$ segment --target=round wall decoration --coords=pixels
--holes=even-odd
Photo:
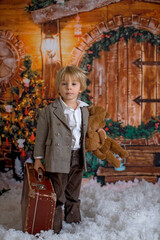
[[[1,100],[3,98],[2,96],[7,93],[9,88],[18,84],[18,80],[20,76],[20,74],[23,70],[23,62],[25,51],[24,53],[23,46],[23,42],[16,37],[11,31],[0,31],[0,96]]]

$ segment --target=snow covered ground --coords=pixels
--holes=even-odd
[[[143,181],[139,182],[135,180],[134,182],[118,182],[115,184],[108,184],[102,187],[95,180],[91,180],[82,186],[81,193],[81,204],[82,222],[79,224],[67,224],[63,221],[63,229],[58,236],[52,230],[45,232],[41,232],[39,235],[39,239],[48,240],[160,240],[160,183],[154,184]],[[22,183],[15,181],[12,177],[12,172],[10,171],[6,173],[0,173],[0,190],[4,188],[6,189],[10,188],[11,190],[2,194],[0,197],[0,240],[36,240],[37,237],[21,231],[21,217],[20,204],[22,188]]]

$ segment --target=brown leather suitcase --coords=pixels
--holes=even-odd
[[[22,230],[31,234],[41,233],[39,232],[42,230],[46,231],[53,228],[53,221],[55,209],[56,200],[56,196],[50,179],[45,176],[44,177],[42,173],[37,174],[33,167],[33,164],[29,163],[27,163],[25,167],[24,179],[22,195],[21,203],[22,223]]]

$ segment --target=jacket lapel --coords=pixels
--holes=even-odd
[[[53,113],[58,117],[60,121],[64,123],[67,127],[68,128],[70,129],[66,120],[64,113],[63,108],[61,104],[59,99],[56,99],[52,104],[53,109]]]
[[[69,129],[70,129],[65,117],[62,105],[61,104],[59,98],[55,100],[52,104],[53,109],[53,113],[58,117],[60,121],[64,123],[67,127]],[[83,107],[81,108],[82,110],[82,125],[83,133],[85,133],[87,129],[88,121],[88,109]]]
[[[88,122],[88,112],[87,108],[84,108],[83,106],[82,111],[82,125],[83,133],[86,133]]]

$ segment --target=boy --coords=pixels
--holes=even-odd
[[[88,114],[87,104],[77,99],[82,91],[86,90],[86,76],[83,70],[74,66],[67,66],[61,69],[60,69],[56,77],[56,89],[60,96],[52,103],[43,109],[40,113],[37,126],[36,139],[34,153],[35,162],[34,167],[37,172],[39,167],[41,167],[51,179],[56,193],[57,199],[53,227],[54,233],[59,233],[62,227],[62,205],[65,204],[64,213],[64,219],[68,224],[73,222],[78,223],[81,221],[80,210],[80,202],[79,197],[81,182],[83,174],[83,168],[86,169],[85,152],[85,138],[88,121]],[[44,158],[45,166],[41,163],[41,158]]]

